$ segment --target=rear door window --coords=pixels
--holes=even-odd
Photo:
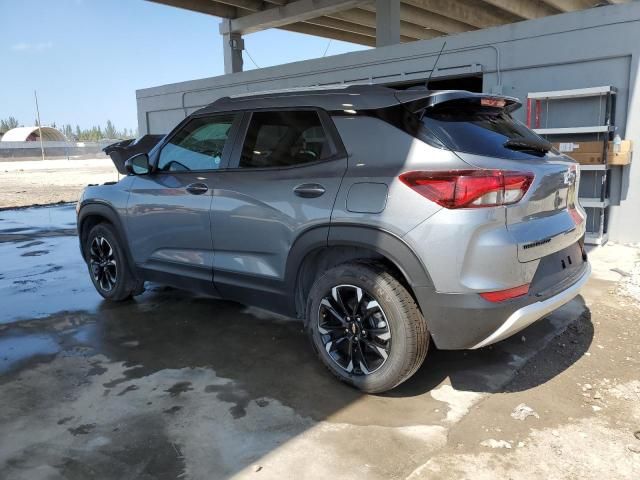
[[[241,168],[290,167],[326,159],[334,154],[331,144],[320,120],[318,112],[311,111],[286,111],[254,112],[251,117],[242,149],[239,166]]]
[[[434,136],[448,148],[455,151],[487,156],[511,159],[530,159],[539,158],[544,155],[544,151],[539,149],[540,145],[549,145],[546,141],[502,109],[473,105],[466,102],[449,102],[427,110],[422,120],[424,128],[422,133],[427,141]],[[533,145],[538,147],[528,149],[528,145]]]
[[[158,163],[158,169],[162,171],[198,171],[217,170],[221,165],[225,148],[235,118],[233,114],[202,118],[196,118],[189,122],[171,138],[161,151]]]

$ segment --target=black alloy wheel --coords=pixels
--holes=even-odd
[[[391,332],[387,318],[379,303],[370,293],[358,286],[342,284],[333,287],[322,299],[319,306],[318,323],[318,331],[321,335],[322,342],[327,353],[334,362],[347,373],[358,375],[368,375],[380,369],[388,359],[391,347]]]
[[[116,230],[110,223],[98,223],[87,234],[83,250],[86,256],[86,260],[91,280],[99,294],[106,299],[114,301],[121,301],[144,292],[144,281],[133,274],[132,269],[127,259],[126,246],[121,240]]]
[[[100,288],[106,292],[111,292],[115,286],[118,278],[118,267],[113,248],[107,239],[102,236],[97,236],[92,239],[89,255],[90,270],[95,282]]]
[[[408,289],[385,265],[366,260],[358,260],[337,265],[320,274],[314,281],[307,296],[306,327],[313,348],[320,360],[336,378],[364,392],[377,393],[388,391],[409,378],[418,370],[427,353],[430,337],[426,322],[415,300]]]

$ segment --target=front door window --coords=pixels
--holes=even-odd
[[[197,118],[188,123],[184,128],[171,138],[161,151],[157,167],[161,171],[179,172],[184,171],[203,171],[216,170],[220,168],[227,139],[233,123],[234,115],[224,115],[211,118]]]

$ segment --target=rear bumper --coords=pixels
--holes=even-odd
[[[414,291],[426,320],[435,344],[438,348],[452,350],[481,348],[507,338],[565,304],[577,296],[589,277],[591,270],[589,263],[585,261],[572,275],[556,282],[541,292],[504,302],[494,303],[485,300],[477,294],[450,294],[438,293],[427,287],[414,287]]]
[[[554,296],[543,301],[536,302],[519,309],[512,313],[502,325],[484,339],[470,348],[477,349],[498,342],[520,331],[526,327],[567,303],[579,294],[581,289],[587,281],[591,272],[591,267],[587,262],[585,271],[579,279],[572,285]]]

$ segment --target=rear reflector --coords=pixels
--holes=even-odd
[[[489,292],[480,293],[480,296],[486,300],[492,302],[500,302],[514,298],[522,296],[527,294],[529,290],[529,284],[525,284],[520,286],[504,290]]]
[[[533,173],[501,170],[455,170],[453,171],[417,171],[407,172],[399,176],[401,181],[418,193],[442,206],[450,209],[461,208],[474,208],[506,205],[518,202],[525,194],[532,182],[534,177]]]
[[[584,219],[575,207],[571,208],[569,208],[568,211],[574,222],[576,226],[577,225],[581,224]]]

